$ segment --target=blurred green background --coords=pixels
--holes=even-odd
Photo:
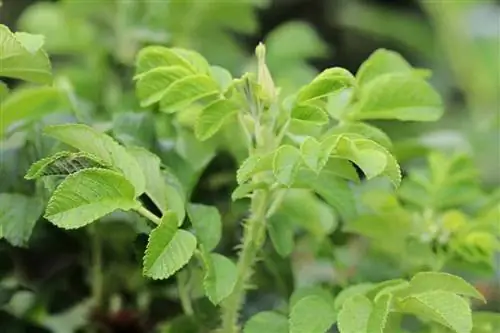
[[[254,67],[253,50],[258,41],[265,41],[268,51],[268,64],[277,84],[287,93],[308,82],[322,69],[339,65],[355,73],[360,64],[377,48],[388,48],[399,52],[415,67],[430,68],[433,73],[431,81],[445,99],[446,114],[439,122],[428,124],[377,122],[398,144],[395,151],[405,170],[422,162],[419,158],[426,150],[463,151],[472,155],[479,170],[481,183],[486,190],[495,190],[500,183],[500,1],[476,0],[463,1],[373,0],[200,0],[196,1],[84,0],[44,1],[24,0],[4,0],[0,12],[0,21],[12,29],[46,35],[46,48],[52,60],[57,85],[69,89],[75,97],[74,107],[78,120],[96,119],[123,141],[148,146],[154,138],[147,133],[137,137],[128,136],[141,126],[148,127],[152,120],[141,114],[134,96],[132,79],[134,56],[143,45],[160,44],[196,49],[212,63],[227,68],[236,76]],[[88,261],[90,244],[84,232],[65,233],[45,223],[36,227],[28,248],[15,248],[0,242],[0,280],[18,286],[14,280],[24,281],[19,286],[0,293],[0,301],[17,293],[14,312],[0,312],[1,332],[72,332],[85,324],[83,315],[88,309],[82,301],[90,292]],[[121,309],[112,315],[97,313],[95,319],[111,332],[148,332],[148,326],[180,313],[179,302],[170,300],[162,285],[143,280],[138,269],[145,237],[136,237],[136,226],[116,228],[110,225],[99,228],[101,237],[114,236],[102,249],[109,309]],[[234,161],[222,155],[205,165],[216,154],[206,146],[194,148],[186,144],[176,150],[180,156],[196,160],[197,165],[185,166],[179,158],[179,169],[186,171],[178,175],[183,184],[191,184],[193,201],[222,205],[233,185]],[[16,175],[1,180],[2,192],[14,191],[30,193],[32,184],[19,183],[29,163],[42,155],[44,141],[39,141],[41,147],[5,156],[9,161],[0,167]],[[232,221],[245,207],[231,207],[225,219]],[[159,134],[169,138],[169,125],[156,123]],[[136,317],[148,308],[147,324]],[[225,240],[227,249],[239,240],[236,232],[234,239]],[[258,301],[273,303],[273,297],[270,291],[268,300],[260,294]],[[11,313],[24,313],[30,307],[29,319]],[[485,284],[486,292],[495,293],[494,285]],[[288,289],[291,281],[282,281],[280,288]],[[124,249],[130,243],[135,244],[136,252]],[[251,314],[253,304],[251,300],[247,310]],[[187,142],[193,138],[181,137]]]

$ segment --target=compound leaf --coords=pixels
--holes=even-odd
[[[53,155],[40,160],[32,164],[25,177],[26,180],[35,179],[46,176],[61,175],[69,175],[84,169],[93,168],[106,168],[110,166],[103,165],[105,164],[93,155],[83,152],[76,152],[62,151],[64,152],[59,152]]]
[[[367,332],[374,333],[385,333],[388,325],[389,317],[391,310],[392,294],[385,294],[378,298],[375,302],[373,309],[369,317],[367,327]]]
[[[142,107],[146,107],[151,105],[160,101],[170,86],[179,79],[192,75],[187,69],[180,66],[172,66],[170,67],[161,67],[155,68],[141,75],[136,85],[136,93]]]
[[[134,157],[128,153],[126,149],[106,134],[100,132],[86,125],[80,124],[65,124],[46,127],[44,133],[82,151],[93,155],[115,169],[121,171],[126,179],[135,186],[135,192],[137,196],[143,193],[145,188],[145,178],[140,166]]]
[[[182,108],[187,106],[205,97],[216,94],[219,92],[217,83],[211,78],[205,75],[191,75],[178,80],[171,84],[165,91],[160,101],[160,109],[164,112],[170,113],[178,111]]]
[[[368,321],[372,312],[373,308],[372,304],[369,299],[362,295],[355,295],[346,300],[343,304],[338,316],[338,326],[340,333],[368,333],[367,329],[368,327]]]
[[[137,206],[133,185],[125,178],[120,174],[114,171],[103,169],[84,169],[68,176],[56,189],[53,193],[47,205],[44,217],[60,228],[69,229],[75,229],[86,225],[118,209],[125,210],[130,210]]]

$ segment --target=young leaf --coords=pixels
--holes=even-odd
[[[372,333],[372,331],[367,331],[368,325],[368,321],[372,312],[373,306],[369,299],[361,295],[355,295],[345,301],[338,315],[338,326],[340,333]]]
[[[235,201],[242,198],[250,196],[252,192],[258,189],[264,189],[268,186],[264,183],[248,183],[246,184],[242,184],[237,187],[233,192],[231,196],[231,200]]]
[[[298,93],[296,101],[299,104],[309,101],[325,97],[342,89],[355,85],[355,80],[351,73],[342,68],[329,68],[318,75],[312,82],[301,89]]]
[[[238,106],[228,100],[224,99],[219,99],[206,106],[201,112],[197,119],[195,127],[195,134],[198,139],[203,141],[208,139],[219,131],[222,126],[226,120],[234,115],[238,112]]]
[[[385,333],[388,325],[389,317],[391,310],[392,294],[385,294],[376,300],[371,313],[368,320],[367,328],[367,332],[374,333]]]
[[[49,157],[44,158],[32,164],[25,177],[26,180],[35,179],[46,176],[59,175],[69,175],[84,169],[95,168],[108,168],[109,166],[92,155],[84,152],[76,152],[62,151],[64,152],[59,152]]]
[[[322,109],[314,104],[308,103],[303,103],[293,107],[291,113],[291,117],[293,121],[298,121],[320,126],[328,123],[328,116],[326,112]]]
[[[443,112],[443,108],[442,101],[438,93],[424,80],[418,77],[399,74],[387,74],[373,80],[363,88],[359,101],[348,115],[353,120],[376,119],[395,119],[405,121],[434,121],[439,119]]]
[[[183,196],[177,189],[166,181],[165,176],[160,169],[161,162],[158,156],[157,156],[143,148],[134,147],[126,149],[136,160],[140,166],[142,171],[145,176],[145,192],[147,195],[161,212],[164,213],[169,210],[175,213],[177,217],[179,227],[185,219],[185,204]]]
[[[136,62],[136,77],[140,78],[142,73],[145,73],[158,67],[163,67],[178,66],[184,68],[193,74],[196,74],[196,69],[191,65],[192,64],[178,53],[180,52],[175,52],[172,48],[168,48],[159,46],[149,46],[144,48],[139,51]]]
[[[357,122],[353,123],[347,123],[334,127],[325,134],[329,135],[338,134],[336,135],[352,133],[360,135],[367,139],[372,140],[379,144],[388,149],[392,149],[392,143],[388,135],[381,130],[371,125],[361,122]]]
[[[457,276],[446,273],[438,272],[419,272],[410,281],[410,285],[408,289],[404,291],[404,295],[410,295],[433,291],[444,291],[475,298],[483,301],[484,302],[486,301],[483,295],[480,294],[473,286],[463,279]]]
[[[146,107],[151,105],[160,101],[170,86],[179,79],[192,75],[187,68],[179,66],[172,66],[170,67],[161,67],[155,68],[141,75],[136,85],[136,93],[142,107]]]
[[[134,157],[130,154],[125,149],[109,136],[94,129],[86,125],[80,124],[68,124],[64,125],[58,125],[46,127],[44,133],[82,151],[93,155],[115,169],[121,171],[126,179],[135,186],[135,192],[137,196],[143,193],[145,188],[145,178],[140,166]]]
[[[412,313],[418,316],[435,321],[453,330],[458,333],[470,333],[472,329],[472,322],[471,311],[469,305],[462,297],[450,292],[437,290],[412,295],[404,299],[401,303],[401,311]]]
[[[352,220],[357,214],[356,203],[353,190],[350,188],[348,182],[339,178],[335,175],[328,172],[324,169],[322,173],[318,176],[316,180],[310,184],[311,188],[326,201],[329,205],[333,207],[342,218],[346,221]]]
[[[233,79],[230,72],[224,68],[219,66],[210,66],[210,74],[218,84],[219,88],[220,91],[224,92],[228,89],[231,84],[233,80]]]
[[[288,145],[282,145],[276,152],[273,161],[273,172],[278,182],[286,186],[290,186],[293,182],[296,174],[300,165],[301,157],[300,153],[298,149],[292,146]]]
[[[26,244],[31,234],[36,222],[40,216],[43,210],[42,202],[36,198],[28,197],[20,194],[6,193],[0,193],[0,239],[4,238],[11,244],[15,246],[22,246]]]
[[[51,68],[48,56],[41,48],[43,41],[43,37],[22,33],[13,34],[6,25],[0,24],[0,45],[2,45],[0,52],[0,76],[4,76],[19,79],[36,83],[49,84],[52,80]]]
[[[289,320],[290,333],[302,333],[306,332],[311,333],[324,333],[334,324],[336,316],[330,304],[320,296],[312,295],[303,298],[297,302],[291,310]]]
[[[337,312],[342,308],[344,303],[349,299],[354,296],[359,295],[365,295],[375,287],[376,285],[372,283],[361,283],[359,284],[351,285],[341,291],[336,297],[334,303],[334,308]]]
[[[369,56],[363,63],[356,74],[357,81],[360,86],[365,85],[374,79],[384,74],[395,73],[399,73],[410,74],[413,70],[410,64],[398,53],[385,49],[378,49]]]
[[[133,185],[119,173],[110,170],[100,169],[84,169],[68,176],[56,189],[53,193],[48,203],[44,217],[60,228],[69,229],[75,229],[86,225],[116,210],[130,210],[137,206]]]
[[[293,249],[294,241],[294,229],[287,217],[287,216],[281,213],[275,213],[269,218],[267,226],[268,232],[273,245],[279,255],[283,257],[290,255]]]
[[[242,163],[237,171],[237,181],[239,185],[244,183],[256,174],[262,172],[272,170],[273,166],[273,160],[275,153],[271,153],[263,156],[259,155],[251,155]]]
[[[237,269],[235,264],[231,260],[226,257],[216,253],[206,253],[203,250],[203,258],[206,269],[205,277],[203,283],[206,295],[214,305],[218,304],[228,296],[230,295],[233,290],[236,283],[237,275]]]
[[[170,235],[170,230],[166,230],[153,234],[156,229],[150,235],[143,262],[143,274],[154,279],[166,279],[171,276],[188,263],[196,248],[196,237],[187,231],[180,229],[176,231],[172,238]],[[174,217],[169,217],[169,221],[176,227],[177,219],[174,215]]]
[[[255,315],[249,319],[246,323],[244,327],[243,333],[262,333],[264,332],[269,333],[289,333],[288,322],[287,318],[284,316],[275,312],[269,311],[260,312]]]
[[[160,101],[160,109],[164,112],[170,113],[178,111],[182,108],[187,106],[205,97],[219,93],[217,84],[213,79],[205,75],[191,75],[193,76],[188,76],[174,82],[166,89]]]
[[[216,207],[197,204],[188,204],[187,210],[189,218],[195,230],[196,235],[201,243],[207,251],[212,251],[218,244],[221,237],[222,227],[222,223],[220,214]]]

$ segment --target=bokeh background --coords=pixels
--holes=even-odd
[[[484,190],[495,190],[500,183],[500,1],[478,0],[391,0],[200,0],[196,1],[84,0],[42,1],[28,0],[4,0],[0,11],[0,21],[13,30],[44,34],[58,84],[72,90],[77,101],[79,119],[97,119],[104,128],[113,127],[113,134],[125,142],[147,145],[155,139],[147,132],[130,138],[131,131],[149,126],[152,120],[138,113],[132,82],[134,57],[141,47],[148,44],[162,44],[195,49],[204,55],[210,62],[227,68],[236,76],[254,67],[253,50],[259,41],[265,41],[268,51],[268,64],[277,84],[287,93],[308,82],[322,69],[336,65],[354,71],[377,48],[386,48],[400,52],[413,66],[432,69],[431,82],[443,96],[446,107],[445,117],[435,123],[394,125],[390,122],[375,122],[397,141],[396,155],[403,164],[431,149],[446,151],[465,151],[473,156]],[[13,247],[0,240],[0,279],[4,288],[0,288],[0,305],[10,302],[8,311],[0,310],[0,332],[75,332],[86,324],[88,310],[84,301],[91,292],[89,265],[93,263],[91,248],[97,246],[103,258],[99,265],[104,271],[108,311],[92,314],[92,320],[98,321],[110,332],[148,332],[152,324],[173,317],[181,311],[178,302],[169,297],[169,290],[162,284],[144,280],[138,269],[145,237],[136,237],[135,227],[116,226],[110,223],[100,227],[101,242],[91,245],[85,232],[63,232],[46,223],[38,223],[27,248]],[[221,205],[234,186],[234,160],[219,154],[204,170],[192,193],[193,201]],[[2,162],[2,172],[10,172],[12,176],[1,178],[2,192],[12,190],[30,192],[32,184],[19,182],[27,167],[40,151],[23,147],[27,154],[10,153]],[[251,296],[247,312],[274,301],[273,284],[268,290],[264,287],[261,294]],[[478,286],[498,300],[499,269],[494,276],[486,276]],[[207,146],[178,153],[189,155],[201,165],[212,156]],[[246,207],[231,207],[227,220],[239,214]],[[263,263],[284,271],[290,268],[271,261]],[[192,175],[187,171],[179,176],[183,182],[190,183]],[[236,231],[235,237],[226,241],[230,249],[239,239]],[[292,283],[284,279],[279,287],[286,290]],[[489,305],[492,310],[499,305],[498,301]],[[311,274],[322,274],[321,268]],[[162,135],[168,138],[167,128]]]

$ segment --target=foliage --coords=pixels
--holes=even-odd
[[[465,153],[432,149],[423,155],[378,125],[381,120],[405,128],[414,122],[431,123],[443,117],[444,101],[429,80],[431,71],[414,67],[397,52],[382,48],[373,52],[354,73],[336,66],[318,72],[304,60],[328,52],[309,25],[293,21],[276,29],[255,49],[255,60],[247,56],[225,29],[242,34],[255,33],[254,7],[262,2],[110,1],[91,7],[69,0],[55,3],[40,3],[29,8],[20,19],[20,26],[31,32],[43,33],[45,38],[0,27],[1,76],[35,83],[10,90],[5,83],[0,85],[2,153],[0,207],[0,237],[8,242],[7,248],[35,246],[57,231],[55,244],[69,235],[83,244],[85,263],[80,265],[87,278],[84,295],[76,295],[62,310],[51,307],[57,295],[13,271],[0,279],[0,312],[54,332],[75,332],[81,328],[104,332],[110,326],[98,316],[119,316],[133,308],[146,323],[143,331],[247,333],[259,332],[360,333],[422,332],[493,333],[498,325],[498,314],[480,310],[491,297],[475,284],[477,277],[492,275],[500,246],[499,195],[483,189],[473,158]],[[214,161],[225,155],[236,165],[206,177]],[[53,81],[46,49],[53,54],[71,57],[65,65],[54,64],[57,75]],[[168,302],[158,318],[153,318],[157,301]],[[199,193],[202,187],[224,189],[223,194]],[[289,53],[285,48],[296,40],[298,45]],[[68,28],[65,34],[58,28],[62,23]],[[98,78],[87,72],[103,73]]]

